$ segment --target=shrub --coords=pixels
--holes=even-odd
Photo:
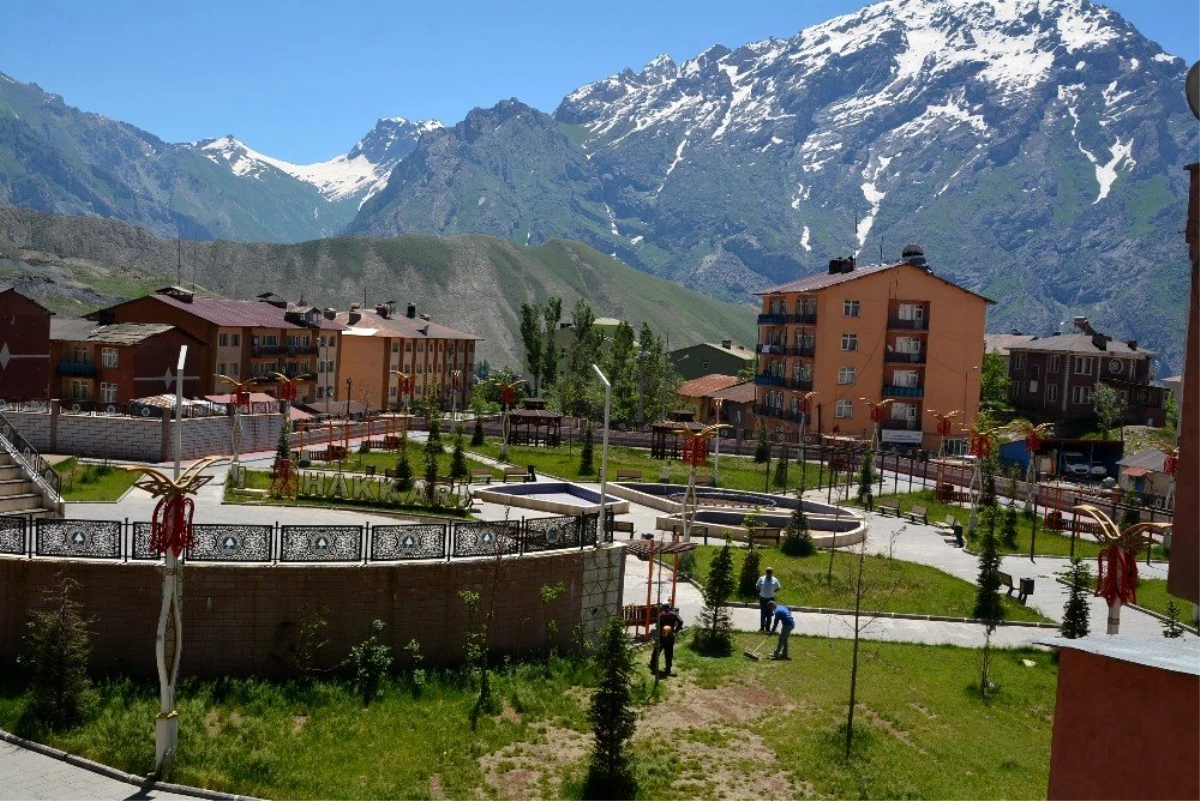
[[[88,628],[90,621],[82,616],[82,604],[72,596],[80,586],[77,582],[61,576],[44,592],[44,609],[30,613],[24,643],[25,653],[20,662],[29,669],[31,678],[28,693],[30,711],[38,721],[52,728],[69,725],[78,720],[91,694],[91,686],[86,669],[91,649]]]
[[[1088,598],[1090,594],[1091,574],[1088,565],[1078,556],[1071,560],[1070,566],[1063,576],[1066,580],[1069,587],[1069,595],[1064,607],[1063,619],[1060,628],[1060,634],[1065,638],[1072,639],[1086,637],[1089,632],[1089,615]]]
[[[757,596],[757,583],[761,561],[760,549],[753,547],[748,547],[739,576],[737,594],[741,596]]]
[[[478,447],[484,445],[485,437],[482,417],[477,413],[475,420],[472,436],[470,442],[471,447]]]
[[[1004,513],[1004,518],[1001,535],[1002,541],[1005,547],[1011,549],[1017,549],[1017,523],[1018,513],[1015,505],[1009,505]]]
[[[411,664],[409,674],[413,687],[413,697],[420,696],[428,677],[426,670],[421,666],[424,660],[419,643],[414,637],[403,649],[409,653]]]
[[[580,453],[579,476],[589,476],[595,474],[594,460],[593,456],[594,446],[594,437],[591,425],[588,425],[585,431],[582,445]]]
[[[381,620],[374,620],[371,625],[371,635],[367,640],[351,648],[349,662],[353,670],[353,681],[356,691],[362,699],[365,707],[369,707],[370,702],[377,697],[381,683],[392,663],[391,648],[378,642],[378,637],[385,626]]]
[[[395,485],[397,490],[401,492],[409,492],[413,487],[413,474],[411,465],[408,458],[407,443],[405,442],[401,447],[397,460]]]
[[[452,456],[450,470],[451,478],[455,480],[466,480],[469,476],[469,471],[467,466],[463,449],[463,433],[461,427],[456,432],[454,448]]]
[[[1184,628],[1179,620],[1180,610],[1173,600],[1168,600],[1166,611],[1166,619],[1162,624],[1163,629],[1162,636],[1171,639],[1184,637]]]
[[[726,605],[735,588],[731,548],[731,542],[727,539],[725,544],[712,560],[703,595],[706,602],[701,614],[701,626],[695,630],[691,643],[694,650],[709,656],[728,656],[733,651],[732,630],[732,621]]]
[[[790,556],[805,557],[811,556],[816,552],[816,548],[809,532],[807,518],[803,508],[803,503],[798,489],[797,494],[797,506],[793,511],[785,530],[781,548],[783,553]]]
[[[370,443],[368,439],[363,439],[360,443],[358,449],[358,454],[368,454],[371,452]]]
[[[295,641],[290,647],[292,663],[301,675],[307,677],[319,670],[320,651],[330,643],[327,636],[329,608],[325,606],[318,606],[310,602],[305,602],[299,606]]]
[[[636,730],[637,715],[634,710],[630,683],[633,672],[633,659],[626,642],[624,627],[620,619],[612,619],[601,632],[596,658],[600,674],[600,681],[592,697],[588,715],[593,731],[594,744],[584,788],[584,799],[633,799],[636,793],[637,786],[628,754],[628,745]]]

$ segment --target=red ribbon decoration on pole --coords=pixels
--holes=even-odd
[[[990,438],[984,435],[973,435],[971,439],[971,454],[980,458],[987,458],[991,452],[991,443]]]
[[[873,423],[877,423],[881,421],[882,417],[882,410],[877,407],[872,407],[870,414],[870,419]]]
[[[194,509],[194,500],[186,495],[173,493],[161,497],[153,512],[150,546],[151,551],[158,553],[170,551],[178,558],[185,549],[195,546],[195,540],[192,520]]]
[[[937,425],[937,431],[940,436],[948,436],[951,432],[951,422],[949,418],[940,418]]]
[[[294,401],[297,395],[296,387],[294,383],[283,383],[279,389],[279,400]]]
[[[516,391],[511,387],[504,387],[501,392],[501,401],[503,405],[510,406],[514,404],[516,399]]]
[[[1035,432],[1028,435],[1025,440],[1025,444],[1027,451],[1031,454],[1036,452],[1041,448],[1043,439]]]
[[[1164,461],[1163,472],[1172,477],[1176,477],[1179,469],[1179,456],[1173,453],[1165,456]]]
[[[1102,549],[1098,555],[1098,575],[1095,596],[1104,598],[1111,608],[1118,599],[1123,604],[1136,603],[1136,592],[1138,571],[1135,555],[1119,545],[1114,544]]]
[[[234,401],[236,406],[244,408],[250,405],[250,394],[248,390],[244,389],[237,389],[234,396]]]

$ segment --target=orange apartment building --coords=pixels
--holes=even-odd
[[[369,310],[354,304],[349,311],[337,314],[335,320],[345,328],[342,334],[338,370],[343,383],[350,381],[352,400],[363,403],[371,410],[396,410],[412,399],[430,398],[446,409],[465,409],[470,402],[476,344],[481,338],[430,321],[427,315],[418,316],[414,305],[409,304],[405,315],[397,316],[391,304],[380,304]],[[411,391],[406,393],[401,390],[402,379],[397,372],[411,377]]]
[[[171,287],[94,312],[87,318],[104,323],[160,323],[174,326],[207,344],[205,358],[199,363],[196,396],[227,393],[230,387],[214,378],[217,373],[253,383],[257,390],[278,396],[279,380],[272,374],[279,373],[296,380],[298,404],[314,404],[326,397],[337,398],[337,365],[342,327],[331,318],[333,314],[308,305],[292,305],[268,293],[255,301],[199,297],[183,288]]]
[[[937,449],[938,441],[932,410],[943,413],[962,409],[958,421],[973,421],[978,411],[987,305],[994,302],[934,274],[919,246],[905,246],[901,262],[859,267],[852,258],[831,260],[828,273],[811,276],[755,293],[762,297],[754,414],[757,422],[780,439],[797,442],[803,434],[838,434],[868,438],[872,435],[871,404],[891,400],[879,432],[884,447]],[[805,415],[803,397],[814,391]]]

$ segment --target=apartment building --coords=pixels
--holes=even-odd
[[[50,356],[54,374],[51,380],[50,395],[68,405],[72,403],[125,404],[133,399],[175,391],[174,378],[180,346],[188,345],[188,352],[184,367],[184,393],[189,396],[198,396],[200,384],[199,374],[208,347],[195,337],[171,325],[152,323],[129,323],[106,325],[84,319],[56,319],[51,321],[50,338]]]
[[[355,304],[346,312],[338,313],[334,319],[343,327],[338,369],[344,386],[348,380],[353,400],[363,403],[371,410],[395,410],[411,399],[429,398],[445,409],[465,409],[470,403],[476,344],[481,338],[431,321],[427,315],[418,315],[415,305],[408,304],[405,315],[397,315],[392,304],[378,304],[369,310]],[[402,390],[402,379],[399,373],[412,377],[408,393]]]
[[[9,286],[0,285],[0,401],[46,400],[49,377],[50,355],[49,338],[52,313],[40,304]]]
[[[337,394],[337,360],[343,326],[331,319],[332,313],[307,304],[291,304],[269,293],[254,301],[201,297],[181,287],[166,287],[154,293],[97,311],[87,317],[102,323],[158,323],[172,325],[200,340],[206,347],[205,358],[198,366],[198,396],[228,392],[228,385],[215,379],[215,373],[254,383],[256,390],[278,396],[280,382],[275,373],[282,374],[296,381],[297,403],[312,404],[324,398],[326,392]]]
[[[1156,352],[1138,347],[1136,340],[1120,341],[1096,331],[1085,316],[1072,320],[1077,333],[1035,338],[1009,348],[1009,401],[1018,409],[1060,420],[1087,420],[1095,418],[1092,394],[1100,383],[1110,385],[1126,405],[1122,423],[1133,425],[1163,426],[1165,418],[1165,387],[1153,385],[1152,362]]]
[[[919,246],[908,245],[900,262],[859,267],[853,259],[831,260],[828,273],[813,275],[756,293],[762,298],[754,412],[757,422],[780,439],[797,442],[803,434],[840,434],[868,438],[873,434],[872,404],[891,400],[879,427],[883,446],[937,448],[938,438],[932,412],[966,411],[959,419],[973,420],[978,411],[986,311],[992,301],[934,274]],[[814,392],[805,408],[804,395]]]

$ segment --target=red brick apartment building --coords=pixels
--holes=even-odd
[[[196,375],[204,361],[207,349],[206,343],[171,325],[156,323],[129,323],[106,325],[84,319],[56,319],[51,322],[50,352],[54,373],[49,394],[65,402],[126,403],[133,399],[174,391],[174,376],[180,347],[186,345],[189,349],[184,371],[184,393],[190,397],[199,394],[200,376]]]
[[[53,313],[35,301],[21,294],[11,287],[0,286],[0,401],[46,399],[49,380],[50,350],[50,319]]]

